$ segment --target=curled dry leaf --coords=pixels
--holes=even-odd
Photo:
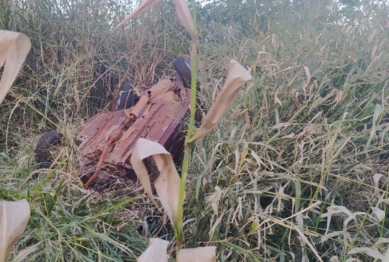
[[[4,261],[11,251],[11,250],[23,233],[30,217],[30,208],[29,203],[25,200],[21,200],[19,201],[0,201],[0,262]]]
[[[162,1],[160,0],[145,0],[138,8],[117,25],[114,29],[115,30],[120,27],[122,26],[129,21],[135,18],[149,9],[156,4]]]
[[[136,261],[141,262],[147,262],[151,261],[156,262],[167,262],[170,256],[167,254],[167,250],[169,243],[168,241],[156,238],[151,238],[149,242],[149,246]],[[180,250],[177,256],[177,262],[195,262],[199,261],[204,262],[216,262],[216,247],[212,246],[207,247],[201,247],[197,248],[185,249]]]
[[[348,225],[348,224],[351,220],[356,221],[356,215],[365,214],[362,212],[357,212],[353,213],[343,206],[339,206],[333,205],[334,206],[329,206],[327,209],[328,212],[321,215],[321,218],[327,218],[327,228],[325,234],[326,236],[329,230],[332,216],[332,215],[336,214],[343,213],[347,215],[347,217],[343,222],[343,228],[345,231]]]
[[[374,189],[376,194],[379,194],[379,190],[380,190],[379,186],[379,182],[382,177],[385,177],[381,174],[378,173],[373,176],[374,185]]]
[[[304,70],[307,77],[307,80],[303,87],[304,91],[306,87],[308,87],[311,81],[311,76],[309,68],[304,66]]]
[[[177,256],[177,261],[180,262],[216,262],[216,247],[212,246],[207,246],[209,247],[201,247],[188,249],[184,249],[180,250]]]
[[[169,243],[168,241],[156,238],[151,238],[149,242],[149,246],[143,254],[136,260],[139,262],[151,262],[149,261],[158,262],[167,262],[169,257],[167,253],[167,248]]]
[[[184,0],[173,0],[174,3],[176,7],[177,14],[180,20],[181,20],[181,24],[193,35],[194,35],[195,31],[193,20],[191,15],[186,1]]]
[[[173,162],[171,154],[160,144],[146,139],[140,138],[136,144],[130,160],[135,172],[151,201],[155,204],[156,203],[151,190],[151,185],[149,175],[145,166],[142,160],[150,156],[152,156],[160,173],[155,182],[155,188],[166,213],[173,224],[176,222],[177,213],[180,182],[180,178]]]
[[[0,30],[0,68],[4,67],[3,73],[0,82],[0,105],[9,90],[21,68],[29,51],[31,47],[31,43],[28,37],[23,34],[9,31],[5,30]]]
[[[380,222],[384,219],[386,215],[384,211],[379,208],[375,207],[372,207],[373,214],[375,214],[379,222]]]
[[[201,139],[213,129],[219,122],[235,99],[236,96],[242,86],[246,83],[252,80],[252,77],[248,70],[246,69],[235,60],[231,60],[230,62],[228,74],[224,85],[214,104],[211,107],[208,113],[203,120],[201,125],[194,136],[187,142],[191,143]]]
[[[222,197],[225,192],[223,191],[221,191],[220,187],[216,186],[215,189],[215,193],[214,193],[207,197],[206,201],[210,204],[212,208],[214,213],[217,215],[218,213],[218,209],[219,203]]]
[[[274,99],[276,103],[278,103],[282,108],[282,103],[280,99],[278,97],[278,91],[276,91],[275,94],[275,98]]]

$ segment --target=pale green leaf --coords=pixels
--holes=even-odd
[[[212,246],[207,246],[209,247],[200,247],[196,248],[184,249],[180,250],[177,256],[177,261],[180,262],[216,262],[216,247]]]
[[[180,178],[173,162],[171,154],[160,144],[146,139],[140,138],[136,144],[130,160],[136,174],[152,202],[156,204],[155,200],[152,193],[149,175],[142,159],[152,156],[156,164],[160,174],[159,175],[155,182],[155,186],[157,193],[167,215],[174,225],[177,217],[178,200],[180,184]]]
[[[31,47],[31,43],[29,38],[23,34],[4,30],[0,30],[0,68],[4,67],[3,73],[0,82],[0,104],[1,104],[17,76],[20,70]]]
[[[29,204],[26,200],[14,201],[6,201],[2,200],[0,203],[0,262],[5,261],[10,252],[21,236],[22,236],[30,217],[30,208]]]
[[[139,262],[152,262],[150,261],[157,262],[167,262],[169,257],[167,253],[167,249],[169,242],[161,239],[155,238],[151,238],[149,242],[149,246],[143,254],[136,260]]]
[[[201,139],[207,135],[220,121],[227,111],[230,106],[233,102],[241,87],[246,83],[252,80],[252,77],[248,70],[244,68],[241,64],[234,60],[230,60],[229,69],[227,77],[222,90],[211,107],[209,111],[203,120],[200,127],[192,138],[187,142],[193,142]]]

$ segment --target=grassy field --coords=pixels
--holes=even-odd
[[[208,109],[223,85],[229,60],[234,59],[251,70],[254,80],[241,91],[233,105],[217,128],[195,147],[190,163],[184,219],[185,248],[216,244],[219,261],[389,261],[388,173],[389,127],[388,103],[389,91],[389,5],[364,1],[341,1],[344,5],[328,0],[298,1],[248,1],[244,3],[228,0],[221,6],[218,1],[197,8],[199,79],[201,85],[198,95]],[[21,32],[30,37],[33,45],[20,76],[0,108],[0,199],[17,200],[26,197],[32,208],[31,219],[23,236],[8,261],[134,261],[146,249],[150,236],[170,240],[169,253],[175,258],[174,233],[169,224],[164,224],[162,214],[144,196],[142,188],[135,185],[98,194],[84,189],[78,178],[77,160],[73,139],[79,125],[91,116],[106,109],[106,105],[121,83],[129,81],[140,91],[172,72],[172,60],[177,56],[189,53],[190,38],[176,17],[174,6],[166,1],[117,31],[111,31],[131,10],[119,1],[97,0],[52,1],[46,0],[0,1],[0,28]],[[66,144],[56,150],[57,165],[48,169],[39,168],[34,158],[33,150],[39,136],[50,129],[58,129],[66,133]]]

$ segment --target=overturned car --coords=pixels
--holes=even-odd
[[[92,183],[102,188],[116,177],[125,177],[132,180],[136,180],[136,176],[131,165],[130,160],[135,144],[139,138],[145,138],[160,143],[171,153],[175,162],[179,164],[182,155],[185,135],[183,127],[187,124],[185,119],[189,113],[190,97],[190,90],[186,88],[189,84],[191,78],[190,59],[186,57],[178,57],[173,62],[175,74],[162,80],[147,90],[140,96],[135,96],[133,86],[126,84],[121,86],[119,95],[112,107],[112,111],[101,113],[93,117],[79,129],[76,136],[77,150],[80,162],[79,168],[80,177],[87,189]],[[62,134],[56,131],[52,131],[45,134],[39,139],[35,151],[36,161],[41,162],[51,162],[50,147],[56,142],[62,138]],[[151,177],[154,171],[153,164],[145,159]]]

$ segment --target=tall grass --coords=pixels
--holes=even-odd
[[[217,129],[196,146],[189,166],[187,195],[184,213],[184,229],[185,247],[196,247],[203,242],[218,245],[218,260],[223,261],[331,261],[346,261],[349,257],[372,262],[374,257],[366,254],[367,247],[385,255],[389,237],[387,215],[388,117],[387,96],[389,73],[387,6],[366,2],[364,8],[346,6],[342,9],[331,1],[295,1],[294,5],[261,0],[247,20],[259,22],[247,29],[242,21],[225,20],[209,7],[197,7],[197,21],[200,37],[197,47],[201,87],[198,95],[207,109],[220,91],[227,68],[227,61],[232,58],[251,69],[254,80],[251,85],[240,93],[233,106]],[[126,27],[112,33],[111,29],[130,11],[124,6],[106,1],[73,1],[72,6],[63,5],[59,8],[51,2],[34,0],[23,2],[2,1],[0,11],[0,27],[20,31],[31,37],[33,47],[20,78],[1,107],[0,156],[1,187],[0,198],[12,200],[27,197],[32,205],[31,221],[14,255],[26,253],[26,261],[72,260],[78,261],[115,260],[133,261],[145,249],[149,234],[171,240],[173,229],[163,225],[161,215],[141,197],[142,191],[134,185],[97,195],[88,195],[83,189],[77,175],[76,155],[72,149],[72,136],[81,120],[101,111],[122,82],[130,81],[139,91],[156,82],[164,74],[168,74],[171,62],[175,56],[187,53],[190,39],[174,15],[174,9],[168,2],[158,6]],[[45,130],[54,127],[68,131],[69,143],[57,152],[59,164],[53,169],[37,169],[32,153],[36,137]],[[229,12],[240,12],[238,7]]]

